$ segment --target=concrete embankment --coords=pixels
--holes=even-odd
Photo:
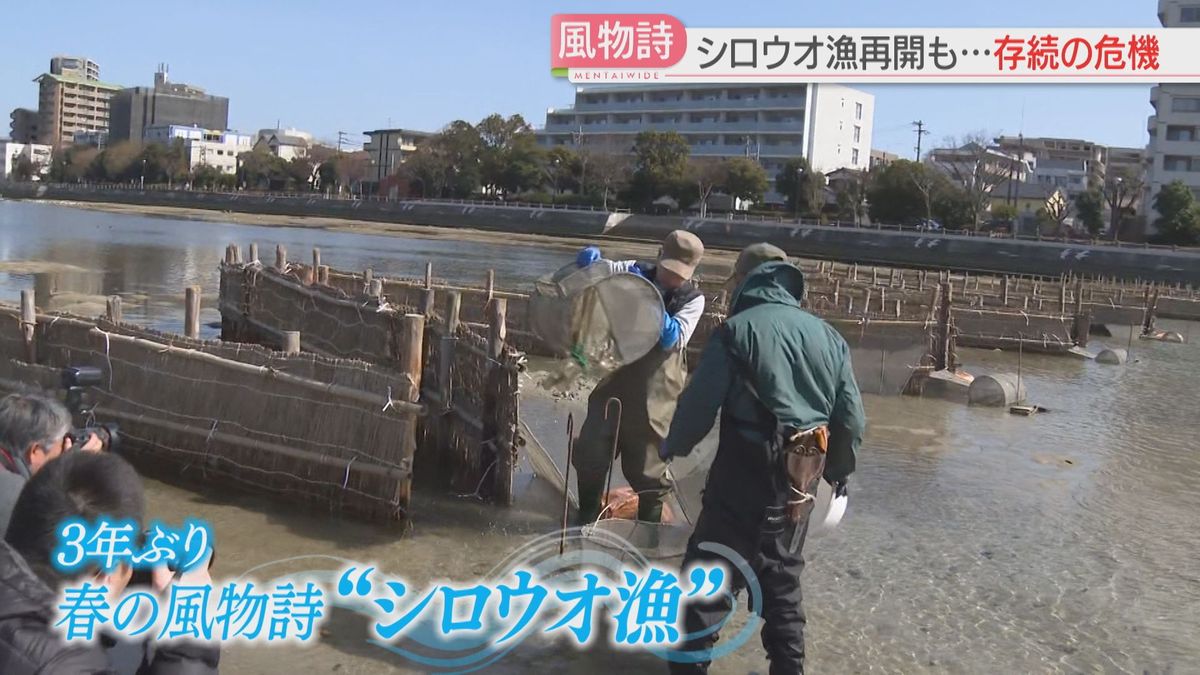
[[[737,249],[757,241],[771,241],[796,256],[889,265],[1045,276],[1076,275],[1115,277],[1119,279],[1200,285],[1200,252],[1153,248],[1098,246],[854,228],[845,228],[775,222],[611,214],[606,212],[420,201],[384,201],[327,199],[317,196],[278,196],[159,190],[94,189],[89,187],[0,183],[0,195],[9,198],[101,202],[308,217],[326,217],[555,236],[592,237],[606,236],[656,240],[674,229],[687,229],[699,234],[710,247]]]

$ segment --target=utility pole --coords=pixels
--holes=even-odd
[[[921,160],[921,155],[922,137],[931,133],[926,129],[923,121],[919,120],[912,123],[912,125],[915,129],[916,139],[916,157],[915,161],[919,163]]]

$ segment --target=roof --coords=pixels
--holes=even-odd
[[[276,134],[272,134],[268,136],[260,136],[257,140],[270,144],[274,142],[279,145],[288,146],[308,147],[312,143],[307,139],[302,137],[296,136]]]
[[[1040,200],[1045,200],[1058,191],[1057,187],[1035,182],[1016,182],[1015,198],[1019,199]],[[990,192],[992,199],[1008,198],[1010,194],[1010,181],[1004,181],[994,186]]]
[[[397,134],[403,136],[428,137],[435,135],[431,132],[400,128],[390,128],[388,129],[380,129],[361,132],[365,135],[390,134]]]
[[[114,91],[124,89],[121,85],[95,80],[59,75],[49,73],[45,73],[32,80],[39,83],[43,78],[49,78],[61,82],[75,84],[94,86],[98,88],[112,90]]]

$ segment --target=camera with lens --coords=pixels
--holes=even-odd
[[[88,395],[88,389],[101,384],[104,380],[102,370],[94,367],[81,366],[64,368],[62,372],[62,385],[66,392],[65,403],[73,416],[89,417],[92,412],[94,405]],[[114,451],[119,448],[120,440],[118,424],[106,423],[73,429],[68,434],[74,448],[80,448],[93,434],[101,441],[103,451]]]

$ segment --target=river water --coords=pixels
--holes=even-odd
[[[869,432],[851,486],[851,510],[837,531],[810,540],[804,578],[812,672],[977,673],[1061,672],[1200,673],[1200,427],[1200,346],[1135,342],[1132,362],[1121,368],[1061,357],[1025,356],[1020,368],[1032,400],[1051,412],[1026,418],[934,400],[868,397]],[[20,288],[31,288],[76,312],[100,314],[104,295],[122,294],[126,318],[168,330],[180,330],[182,287],[198,283],[212,302],[224,243],[258,241],[267,258],[270,244],[285,243],[296,259],[317,245],[330,266],[414,277],[429,258],[442,278],[472,281],[493,267],[500,287],[523,283],[564,262],[565,248],[518,241],[481,243],[448,237],[385,236],[114,214],[50,205],[0,201],[0,298],[14,302]],[[521,543],[554,529],[554,501],[532,497],[506,511],[454,496],[419,491],[414,499],[415,524],[409,535],[305,512],[238,491],[186,489],[148,480],[153,512],[171,521],[202,512],[216,527],[219,577],[233,576],[282,558],[316,554],[371,561],[415,584],[438,578],[467,579],[482,573]],[[227,650],[222,659],[227,672],[422,672],[364,642],[366,621],[337,612],[318,646]],[[493,673],[554,669],[576,672],[661,672],[662,663],[652,657],[533,644],[492,668]],[[767,671],[756,638],[712,669],[720,674]],[[968,350],[961,355],[971,372],[1016,371],[1016,355]],[[301,561],[267,567],[271,573],[331,563]],[[1189,324],[1162,322],[1164,328],[1200,335]]]

